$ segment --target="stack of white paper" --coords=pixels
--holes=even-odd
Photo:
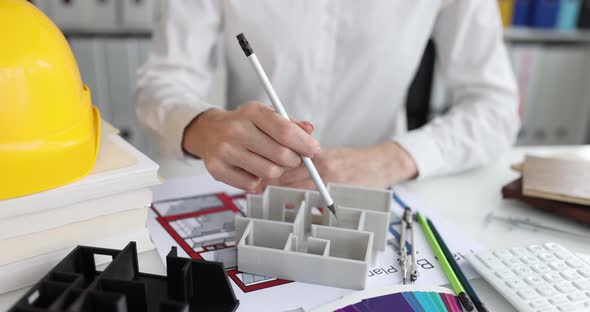
[[[136,241],[139,253],[153,248],[145,226],[147,207],[152,203],[152,193],[150,187],[159,183],[157,173],[158,165],[142,154],[121,138],[113,128],[104,122],[99,152],[96,164],[92,173],[79,181],[54,189],[22,197],[0,201],[0,294],[35,283],[77,245],[88,245],[109,248],[121,249],[131,241]]]

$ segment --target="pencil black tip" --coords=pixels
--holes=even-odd
[[[336,216],[336,214],[335,205],[333,204],[329,205],[326,207],[331,211],[334,216]]]
[[[483,305],[484,304],[480,302],[478,303],[474,303],[475,307],[478,312],[488,312],[487,308]]]
[[[465,292],[461,292],[458,296],[459,300],[464,308],[468,311],[473,311],[474,308],[472,303],[468,296],[467,296]]]
[[[245,36],[243,33],[239,33],[241,34],[237,35],[237,39],[240,45],[246,56],[250,56],[253,52],[253,50],[250,45]]]

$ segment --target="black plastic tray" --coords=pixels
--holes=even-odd
[[[9,311],[14,312],[84,311],[117,312],[183,312],[210,311],[231,312],[236,310],[239,304],[232,289],[222,263],[182,258],[178,257],[176,247],[173,247],[167,257],[167,277],[139,272],[136,244],[132,241],[122,250],[78,246],[22,297]],[[97,271],[95,263],[95,255],[111,256],[114,260],[102,271]]]

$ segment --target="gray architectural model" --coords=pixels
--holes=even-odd
[[[238,253],[238,269],[243,272],[297,281],[351,289],[364,289],[373,249],[381,250],[385,248],[387,231],[389,224],[392,193],[388,191],[330,184],[328,189],[337,205],[337,219],[326,209],[322,209],[321,218],[312,217],[312,211],[321,208],[324,204],[318,192],[271,186],[261,195],[249,195],[247,199],[247,217],[236,216],[235,228]]]

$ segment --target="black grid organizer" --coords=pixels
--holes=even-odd
[[[185,312],[208,311],[232,312],[236,310],[239,304],[232,289],[222,263],[182,258],[178,257],[176,247],[172,248],[166,259],[167,263],[167,277],[139,272],[136,244],[132,241],[122,250],[78,246],[39,282],[28,291],[9,311],[14,312],[45,312],[62,311],[75,312],[80,311],[87,312]],[[97,271],[95,263],[95,255],[111,256],[114,260],[102,271]]]

